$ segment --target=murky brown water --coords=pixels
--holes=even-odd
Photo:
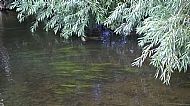
[[[190,106],[190,75],[179,74],[173,75],[170,86],[163,85],[158,79],[154,79],[155,68],[149,66],[147,61],[142,68],[131,67],[131,62],[140,55],[140,50],[134,40],[129,40],[125,46],[115,45],[112,47],[106,47],[102,45],[100,41],[88,41],[85,45],[79,41],[66,41],[54,36],[53,34],[45,32],[39,30],[36,34],[32,34],[29,30],[30,23],[19,24],[16,19],[16,14],[14,13],[3,14],[1,24],[0,35],[1,47],[4,47],[10,58],[9,61],[11,71],[12,73],[10,78],[6,77],[3,72],[1,72],[0,79],[0,99],[2,99],[0,103],[6,106]]]

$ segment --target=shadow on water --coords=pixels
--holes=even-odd
[[[140,55],[140,50],[137,45],[133,40],[128,40],[125,44],[121,46],[116,43],[109,47],[96,40],[89,41],[85,44],[80,41],[66,41],[57,37],[50,33],[44,32],[40,30],[37,33],[33,34],[28,30],[27,23],[19,24],[15,18],[16,14],[14,13],[10,13],[9,17],[5,17],[7,21],[4,21],[2,41],[10,57],[9,62],[11,65],[11,70],[13,82],[9,83],[3,75],[0,76],[0,88],[1,96],[3,99],[2,103],[6,106],[168,106],[189,105],[190,94],[189,89],[190,91],[189,79],[189,75],[178,74],[172,77],[171,86],[165,86],[160,81],[153,79],[155,69],[146,63],[142,68],[131,67],[131,62]]]

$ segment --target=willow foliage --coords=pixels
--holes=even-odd
[[[77,35],[81,37],[85,37],[84,31],[85,29],[89,24],[90,19],[94,18],[95,22],[99,23],[103,21],[109,13],[107,11],[111,9],[115,4],[117,4],[116,0],[114,1],[105,0],[101,1],[93,0],[16,0],[16,1],[12,3],[12,7],[10,8],[16,8],[16,10],[19,14],[18,13],[18,18],[20,22],[24,21],[27,17],[32,16],[36,19],[31,29],[33,33],[33,31],[35,31],[39,24],[40,23],[45,23],[45,28],[46,30],[53,29],[56,34],[59,30],[61,36],[65,38],[67,38],[73,35]]]
[[[190,63],[190,48],[189,50],[190,42],[190,0],[135,0],[131,0],[118,6],[107,19],[106,24],[116,26],[118,26],[115,31],[123,34],[127,35],[135,28],[137,29],[137,33],[143,36],[139,40],[138,44],[142,47],[142,55],[134,61],[132,65],[142,66],[144,60],[149,56],[151,60],[151,64],[157,68],[156,78],[159,77],[164,83],[169,84],[171,73],[178,70],[179,72],[183,71],[187,71],[188,66]],[[114,24],[120,21],[120,24]],[[128,6],[130,3],[130,7]]]
[[[19,12],[18,17],[22,22],[26,17],[31,15],[35,16],[35,22],[32,27],[33,32],[37,27],[40,22],[44,22],[46,26],[45,27],[46,30],[53,29],[55,33],[60,32],[63,37],[67,38],[73,35],[77,35],[81,37],[85,37],[84,33],[84,29],[90,24],[90,20],[94,19],[96,23],[103,23],[109,27],[116,30],[114,32],[127,36],[132,30],[136,29],[137,33],[143,37],[139,37],[139,44],[142,48],[142,52],[141,56],[134,61],[132,65],[142,66],[145,59],[149,57],[151,60],[151,64],[157,68],[156,78],[159,77],[164,83],[169,84],[170,79],[171,75],[174,71],[186,71],[190,63],[190,0],[125,0],[121,1],[117,0],[17,0],[13,3],[12,8],[16,8],[17,12]]]

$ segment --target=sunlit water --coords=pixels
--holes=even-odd
[[[155,68],[149,66],[147,61],[142,68],[131,67],[131,62],[140,55],[140,49],[137,45],[135,40],[128,40],[126,45],[115,44],[106,48],[100,41],[95,40],[87,41],[85,44],[79,41],[66,41],[55,36],[51,33],[44,32],[40,30],[37,33],[33,34],[29,31],[30,23],[19,24],[16,19],[16,13],[9,13],[2,16],[1,27],[0,31],[1,47],[4,47],[9,56],[8,62],[11,73],[8,78],[6,74],[2,69],[0,77],[0,106],[68,106],[180,106],[178,105],[186,106],[190,106],[190,88],[189,75],[179,74],[172,76],[171,85],[169,86],[164,85],[158,80],[154,79]]]

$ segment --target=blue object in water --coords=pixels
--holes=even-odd
[[[99,24],[95,27],[99,30],[100,30],[101,35],[101,39],[103,42],[104,43],[111,42],[111,38],[113,35],[113,31],[109,29],[103,25],[101,24]]]
[[[109,47],[110,46],[117,45],[124,46],[127,42],[127,40],[125,36],[122,36],[118,38],[114,38],[113,34],[114,36],[114,32],[110,29],[101,24],[99,24],[95,27],[99,30],[100,30],[101,35],[101,39],[103,43],[104,45],[105,43],[105,46]]]

